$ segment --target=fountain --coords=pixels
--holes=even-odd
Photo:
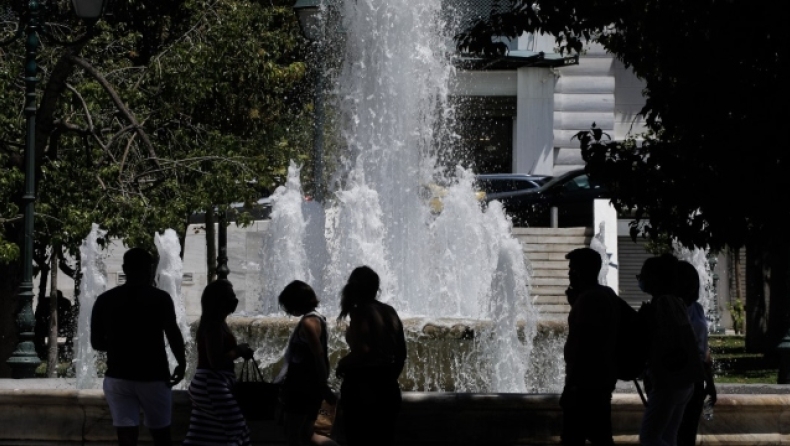
[[[712,304],[713,282],[713,276],[710,264],[708,258],[709,250],[698,248],[689,249],[677,243],[674,243],[674,254],[680,260],[686,261],[695,267],[700,278],[699,301],[704,310],[706,315],[710,314]]]
[[[471,172],[463,169],[447,169],[437,161],[435,145],[453,137],[441,134],[442,120],[453,118],[447,98],[454,71],[445,58],[444,24],[439,21],[441,0],[346,0],[342,5],[348,44],[336,96],[346,126],[342,133],[348,153],[336,177],[340,179],[324,205],[303,202],[298,165],[290,166],[288,183],[275,193],[270,231],[262,253],[259,314],[247,326],[233,325],[238,335],[260,347],[256,355],[267,368],[275,368],[294,322],[282,316],[273,298],[282,285],[295,278],[310,281],[323,299],[323,310],[330,316],[337,313],[339,291],[350,270],[366,263],[381,273],[381,299],[394,305],[405,319],[410,337],[410,356],[404,378],[404,389],[476,392],[557,392],[563,375],[560,352],[562,337],[551,330],[540,330],[529,292],[529,267],[516,240],[510,234],[510,223],[496,202],[482,210],[474,195]],[[561,421],[557,395],[513,394],[507,395],[406,392],[398,430],[404,444],[556,444]],[[35,385],[56,380],[10,381],[0,393],[0,443],[59,444],[111,443],[115,437],[101,390],[18,388],[30,381]],[[790,397],[779,395],[721,395],[713,424],[703,424],[704,442],[725,438],[729,444],[783,444],[787,442],[785,409],[790,403]],[[88,319],[93,301],[106,285],[100,250],[96,241],[103,234],[95,224],[81,251],[83,272],[77,358],[79,389],[93,387],[93,352],[89,349]],[[616,394],[613,400],[615,438],[618,444],[636,444],[642,407],[636,395]],[[447,186],[442,212],[435,216],[418,195],[419,187],[435,182]],[[188,397],[182,390],[174,394],[174,432],[185,429],[189,411]],[[273,423],[256,431],[266,444],[283,444]],[[178,261],[159,271],[177,294]],[[344,347],[338,330],[333,327],[332,355],[335,360]],[[159,241],[166,258],[176,251],[174,244],[166,246],[167,232]]]
[[[394,306],[404,319],[410,340],[410,356],[402,382],[407,389],[482,392],[517,392],[559,390],[561,373],[556,340],[538,349],[532,348],[539,321],[529,293],[529,268],[518,241],[511,236],[511,223],[496,201],[483,210],[475,194],[472,171],[438,162],[438,142],[454,139],[446,130],[454,112],[448,99],[454,72],[446,53],[448,36],[442,17],[441,1],[380,0],[360,2],[349,0],[340,5],[345,33],[343,63],[335,88],[336,105],[346,124],[339,130],[346,152],[336,175],[338,179],[323,205],[303,201],[298,166],[290,165],[287,184],[275,191],[269,232],[262,248],[259,338],[253,344],[262,346],[256,354],[264,366],[274,366],[285,345],[283,316],[276,302],[277,293],[291,280],[298,279],[311,283],[322,299],[322,310],[331,316],[338,313],[340,291],[351,269],[363,264],[371,267],[381,275],[381,300]],[[440,214],[436,215],[418,192],[428,184],[447,185]],[[345,347],[339,336],[342,330],[333,330],[332,352],[335,357]],[[452,148],[442,147],[443,159],[452,159]]]
[[[81,276],[79,301],[80,307],[77,325],[77,334],[75,342],[76,352],[74,361],[76,374],[76,385],[78,389],[86,389],[93,388],[96,384],[96,353],[92,348],[90,342],[90,316],[97,297],[106,290],[106,270],[103,259],[102,250],[97,240],[103,238],[107,231],[99,229],[99,225],[94,223],[88,237],[83,241],[80,251]]]
[[[177,322],[183,336],[188,355],[193,356],[192,361],[188,362],[186,377],[191,377],[194,373],[195,362],[192,338],[186,315],[184,302],[181,292],[181,287],[183,267],[183,263],[180,256],[181,250],[180,242],[177,233],[172,229],[166,229],[163,234],[155,233],[154,241],[159,258],[155,274],[155,282],[157,287],[167,292],[172,298],[175,310]],[[171,370],[176,367],[177,361],[168,347],[167,352]],[[178,384],[178,388],[187,388],[186,380]]]

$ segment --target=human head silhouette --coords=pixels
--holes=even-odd
[[[312,311],[317,307],[319,302],[316,294],[312,287],[303,281],[298,280],[294,280],[285,287],[278,297],[278,301],[282,309],[288,314],[294,316],[301,316]]]
[[[639,274],[638,278],[642,284],[643,291],[653,296],[657,296],[667,294],[673,294],[676,292],[677,274],[677,268],[678,260],[672,254],[662,254],[662,255],[646,259]]]
[[[126,282],[131,285],[150,285],[153,277],[152,267],[153,263],[153,257],[145,250],[141,248],[130,248],[124,255],[122,268],[126,276]]]
[[[380,281],[378,274],[371,268],[367,266],[361,266],[354,269],[350,275],[348,280],[342,291],[341,302],[341,309],[339,317],[341,319],[348,315],[353,308],[362,303],[376,300],[379,291]]]
[[[677,267],[677,289],[676,293],[684,302],[688,306],[699,300],[699,295],[700,279],[697,270],[693,265],[686,261],[679,261]]]
[[[202,308],[201,320],[224,320],[227,316],[235,311],[238,303],[233,287],[231,282],[226,279],[218,279],[208,284],[204,289],[201,298],[201,310]]]
[[[571,251],[564,257],[569,260],[569,270],[568,275],[571,287],[578,291],[587,289],[598,284],[598,277],[601,269],[602,263],[601,255],[593,249],[587,248],[579,248]]]

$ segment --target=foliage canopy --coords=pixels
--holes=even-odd
[[[788,153],[780,132],[787,115],[787,53],[788,27],[783,23],[781,3],[738,0],[528,0],[513,0],[511,9],[476,24],[468,33],[459,36],[459,45],[473,52],[494,53],[505,51],[490,36],[503,35],[513,38],[524,32],[544,32],[556,35],[562,51],[580,51],[587,39],[599,42],[644,81],[646,104],[643,110],[649,132],[629,140],[609,142],[596,138],[592,131],[581,135],[588,172],[608,185],[614,196],[614,204],[622,209],[636,209],[636,216],[648,220],[642,228],[650,235],[670,234],[686,245],[721,247],[725,244],[741,246],[748,240],[770,234],[790,216],[790,209],[776,204],[775,192],[785,190]]]
[[[152,247],[152,233],[171,227],[183,234],[189,214],[214,206],[224,207],[233,202],[252,202],[283,179],[289,158],[304,162],[310,142],[310,105],[305,82],[304,44],[290,1],[208,0],[123,0],[112,2],[112,10],[97,25],[99,31],[87,44],[65,48],[43,44],[39,59],[41,81],[37,129],[37,189],[35,238],[39,254],[55,241],[74,253],[94,222],[109,230],[108,237],[123,237],[127,244]],[[24,138],[23,43],[19,42],[0,50],[0,198],[0,261],[9,262],[18,256],[17,244],[21,223],[18,206],[22,188],[22,158]],[[68,14],[70,1],[49,2],[47,31],[62,39],[84,31]],[[24,11],[25,2],[14,2],[6,16],[17,16]]]

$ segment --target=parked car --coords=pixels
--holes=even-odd
[[[547,176],[520,174],[481,174],[475,176],[476,198],[482,202],[500,198],[514,192],[537,188],[549,181],[553,177]],[[440,214],[443,208],[442,198],[447,194],[447,188],[434,183],[432,183],[421,187],[420,192],[421,196],[428,204],[431,210],[435,214]]]
[[[534,189],[542,186],[553,178],[550,176],[546,176],[510,173],[506,174],[483,174],[475,176],[478,189],[485,193],[486,199],[491,200],[506,196],[513,192]]]
[[[500,194],[495,197],[486,195],[486,201],[499,200],[503,205],[507,213],[512,216],[515,226],[549,227],[550,223],[550,208],[556,206],[558,210],[558,223],[560,227],[593,226],[593,200],[600,198],[605,198],[609,195],[606,190],[601,184],[590,180],[584,169],[571,171],[553,178],[541,186],[536,188]]]

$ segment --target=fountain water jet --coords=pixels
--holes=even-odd
[[[154,241],[159,257],[155,275],[155,282],[157,287],[168,293],[172,298],[175,310],[177,322],[183,337],[188,352],[194,356],[192,338],[188,323],[181,289],[183,274],[183,263],[180,256],[181,246],[177,233],[172,229],[166,229],[162,234],[154,233]],[[167,353],[171,371],[176,367],[177,363],[168,346]],[[185,377],[191,377],[194,373],[194,359],[190,363]],[[187,388],[186,380],[178,384],[179,388]]]
[[[511,224],[498,202],[491,203],[484,212],[475,194],[473,173],[461,168],[446,170],[435,157],[446,119],[454,114],[447,98],[454,71],[446,55],[447,44],[440,0],[371,0],[363,2],[348,0],[341,3],[345,34],[344,62],[335,90],[345,127],[340,130],[348,155],[338,174],[343,178],[324,204],[325,213],[306,214],[296,167],[292,165],[286,186],[275,193],[269,234],[263,252],[261,314],[279,327],[282,321],[275,296],[290,279],[307,280],[321,295],[323,312],[337,315],[340,290],[352,269],[365,263],[380,273],[382,285],[380,299],[393,305],[403,315],[412,342],[404,379],[412,389],[513,392],[544,390],[556,384],[543,374],[556,372],[553,360],[534,361],[532,344],[537,331],[537,318],[529,292],[529,268],[519,243],[511,235]],[[435,215],[419,194],[420,188],[432,183],[447,185],[440,215]],[[269,342],[278,337],[266,331],[266,347],[257,355],[270,365],[280,347]],[[344,347],[335,329],[332,353]],[[311,251],[325,252],[327,256],[306,254]]]
[[[98,239],[105,237],[106,231],[99,229],[99,225],[94,223],[88,236],[83,242],[80,248],[80,254],[81,276],[79,302],[80,306],[77,335],[75,342],[76,346],[76,353],[74,361],[78,389],[89,389],[94,387],[96,383],[96,353],[91,346],[90,339],[90,317],[96,298],[106,290],[106,269],[103,259],[102,250],[98,243]]]

